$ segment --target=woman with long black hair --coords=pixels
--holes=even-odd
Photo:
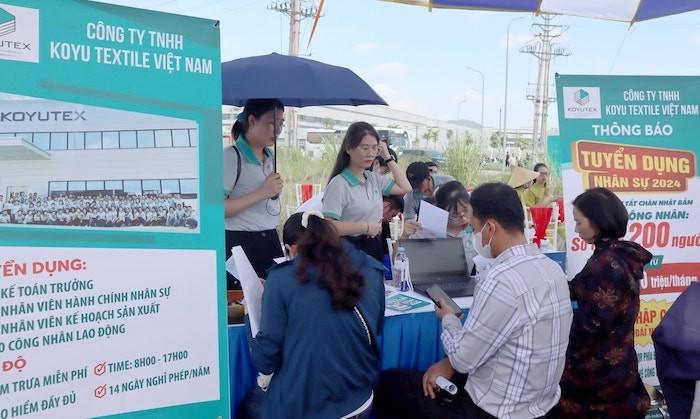
[[[315,419],[338,418],[365,418],[369,416],[373,398],[373,386],[379,375],[379,354],[377,339],[383,329],[385,307],[382,264],[340,240],[334,225],[324,219],[319,211],[292,214],[284,226],[283,239],[292,260],[276,266],[270,270],[263,295],[261,323],[258,334],[251,339],[252,359],[256,367],[261,373],[273,375],[262,402],[262,418],[298,418]]]
[[[365,122],[355,122],[349,126],[337,156],[336,161],[323,197],[323,214],[335,226],[339,233],[359,249],[364,251],[379,261],[383,260],[383,247],[381,241],[383,214],[383,196],[402,195],[412,189],[404,173],[389,152],[386,142],[380,141],[378,133],[373,126]],[[394,181],[371,170],[371,166],[378,155],[384,159],[392,174]]]

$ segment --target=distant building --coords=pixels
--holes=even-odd
[[[306,149],[309,133],[317,133],[323,130],[344,132],[351,123],[357,121],[366,121],[379,130],[393,129],[400,138],[395,147],[400,149],[411,148],[425,148],[424,133],[430,129],[439,131],[438,141],[434,144],[430,143],[427,148],[445,149],[448,139],[448,131],[452,130],[453,134],[467,132],[471,134],[473,138],[478,139],[479,129],[466,127],[445,121],[434,120],[415,114],[377,105],[367,105],[358,107],[346,106],[325,106],[298,108],[297,113],[296,146]],[[230,137],[230,131],[236,116],[243,108],[224,105],[222,109],[222,129],[223,145],[229,145],[234,142]],[[490,136],[494,129],[484,127],[484,143],[487,144]],[[287,129],[285,125],[280,138],[280,144],[286,143]],[[405,131],[406,138],[402,137]],[[307,149],[312,150],[313,146]]]

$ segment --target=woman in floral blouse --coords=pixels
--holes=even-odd
[[[639,244],[619,239],[627,232],[628,212],[618,197],[606,188],[593,188],[579,195],[573,202],[573,214],[576,225],[575,231],[587,243],[594,245],[594,252],[580,273],[576,275],[570,283],[571,299],[575,309],[566,358],[566,365],[561,382],[562,396],[560,402],[549,414],[547,418],[644,418],[649,407],[650,401],[638,372],[637,357],[634,346],[634,325],[640,306],[640,280],[643,276],[643,266],[651,260],[651,254]]]

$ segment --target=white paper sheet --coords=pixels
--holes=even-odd
[[[448,212],[425,201],[420,202],[419,216],[418,223],[419,221],[423,230],[432,234],[439,238],[447,238],[447,226],[449,213]]]
[[[232,256],[227,260],[226,269],[240,281],[246,304],[252,336],[257,336],[260,326],[263,286],[241,246],[236,246],[232,248]],[[228,268],[233,266],[233,270]]]
[[[295,213],[314,210],[322,211],[323,207],[322,201],[323,197],[323,192],[320,193],[312,197],[303,203],[296,209]]]

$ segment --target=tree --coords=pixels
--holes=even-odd
[[[334,129],[335,125],[335,119],[334,119],[330,117],[324,117],[322,123],[325,129]]]
[[[436,148],[437,142],[439,138],[440,131],[438,130],[436,130],[432,136],[433,146],[433,150],[437,149]]]
[[[450,142],[454,141],[455,137],[455,133],[452,129],[448,129],[446,132],[447,141]]]
[[[432,128],[428,128],[424,133],[422,137],[425,140],[426,144],[426,149],[428,148],[428,144],[431,140],[436,143],[439,136],[439,131]]]
[[[491,148],[498,149],[502,148],[503,142],[502,144],[503,138],[503,134],[499,131],[497,131],[492,134],[490,138],[490,144]]]
[[[474,142],[474,138],[473,137],[468,131],[465,131],[461,133],[461,138],[457,140],[463,141],[465,144],[466,145],[470,145]]]

